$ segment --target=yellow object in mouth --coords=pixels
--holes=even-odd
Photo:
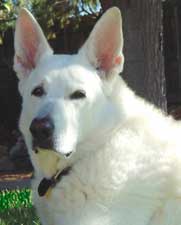
[[[48,178],[55,174],[58,168],[59,163],[60,159],[60,157],[55,151],[46,149],[38,148],[37,151],[35,159],[38,166],[45,176],[45,177],[49,177]]]

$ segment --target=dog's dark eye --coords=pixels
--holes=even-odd
[[[31,95],[33,95],[37,97],[42,97],[45,93],[44,88],[42,86],[38,86],[32,90]]]
[[[78,90],[74,92],[70,95],[70,99],[74,100],[79,99],[85,98],[86,96],[86,94],[84,90]]]

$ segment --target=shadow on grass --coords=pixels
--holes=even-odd
[[[40,223],[38,217],[37,218],[36,213],[34,208],[20,208],[16,209],[10,209],[6,211],[2,212],[0,212],[0,225],[40,225]]]

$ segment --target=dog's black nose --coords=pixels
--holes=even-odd
[[[33,137],[34,146],[35,145],[37,146],[35,147],[50,148],[52,147],[52,138],[54,129],[54,125],[50,117],[47,116],[42,118],[37,118],[33,119],[33,120],[30,126],[30,131]]]

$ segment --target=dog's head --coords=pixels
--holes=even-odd
[[[112,123],[114,119],[112,115],[114,110],[109,99],[109,95],[111,91],[111,84],[118,73],[122,71],[124,60],[122,52],[123,44],[122,27],[122,23],[120,11],[114,7],[107,11],[101,18],[95,26],[89,37],[77,54],[73,55],[55,55],[49,45],[40,27],[32,15],[25,9],[21,10],[16,24],[15,39],[15,47],[14,68],[19,79],[19,90],[22,96],[23,104],[20,122],[20,128],[24,135],[27,142],[31,139],[31,143],[26,143],[34,149],[39,148],[55,150],[63,155],[68,156],[76,150],[77,144],[85,141],[89,136],[98,134],[99,130],[103,129],[106,124]]]

